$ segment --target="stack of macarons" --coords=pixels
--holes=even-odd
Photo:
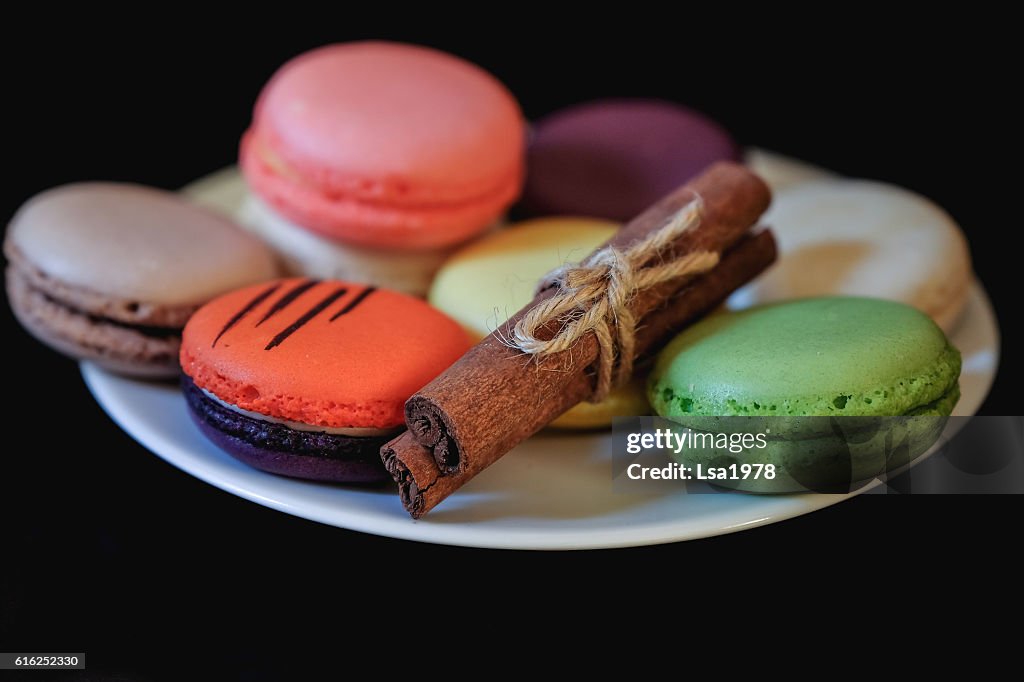
[[[242,139],[240,164],[251,193],[242,220],[281,252],[292,271],[312,276],[341,277],[422,295],[445,254],[493,226],[520,194],[524,173],[525,125],[516,99],[497,79],[478,67],[452,55],[424,47],[386,42],[355,42],[321,47],[287,62],[269,81],[256,103],[252,124]]]

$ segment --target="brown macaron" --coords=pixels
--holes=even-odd
[[[224,217],[190,204],[174,193],[135,185],[110,183],[78,183],[47,190],[25,203],[10,222],[3,248],[7,259],[6,282],[10,305],[21,324],[40,341],[69,356],[94,361],[107,369],[136,376],[171,376],[177,373],[181,331],[189,317],[204,303],[225,291],[271,278],[277,275],[277,265],[269,249]]]

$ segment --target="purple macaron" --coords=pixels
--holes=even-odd
[[[723,127],[698,112],[670,102],[655,100],[598,100],[574,106],[551,114],[536,123],[528,152],[527,177],[521,207],[528,216],[553,215],[581,215],[624,221],[633,218],[663,196],[697,175],[714,161],[740,159],[739,147]]]

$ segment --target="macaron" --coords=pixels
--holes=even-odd
[[[459,322],[474,340],[483,339],[508,318],[530,302],[540,279],[550,271],[568,262],[579,261],[610,238],[620,228],[617,223],[598,219],[562,217],[531,220],[510,226],[473,243],[452,255],[441,268],[429,292],[429,302]],[[552,422],[553,427],[577,429],[603,428],[609,426],[615,416],[647,414],[649,409],[644,392],[644,380],[640,378],[614,391],[602,403],[581,403]]]
[[[519,196],[524,174],[525,126],[519,106],[509,91],[486,71],[453,55],[415,45],[370,41],[330,45],[308,52],[286,63],[269,81],[256,103],[252,124],[242,139],[240,165],[254,196],[283,219],[265,227],[286,234],[305,228],[345,246],[412,252],[430,252],[463,243],[489,228]]]
[[[592,101],[555,112],[537,121],[530,141],[527,159],[528,174],[522,201],[523,212],[530,216],[555,215],[577,215],[598,217],[622,222],[633,218],[663,196],[695,176],[716,160],[739,160],[739,148],[724,128],[709,118],[691,109],[667,101],[636,99]]]
[[[774,230],[781,251],[779,262],[742,292],[739,300],[744,304],[771,302],[811,296],[842,295],[875,297],[904,302],[928,314],[946,331],[952,330],[965,307],[972,278],[971,259],[966,239],[955,221],[942,208],[916,193],[889,184],[865,180],[831,179],[799,184],[779,191],[762,221]]]
[[[243,202],[238,218],[239,222],[276,252],[287,274],[307,276],[322,279],[343,279],[359,282],[365,282],[420,297],[425,296],[437,271],[445,260],[454,251],[451,247],[410,251],[360,246],[330,238],[314,231],[300,228],[276,212],[255,195],[249,194]]]
[[[773,193],[806,182],[815,181],[835,177],[834,173],[818,166],[764,149],[753,147],[745,149],[744,156],[744,163],[768,184]]]
[[[342,281],[290,278],[251,286],[221,296],[201,308],[185,327],[181,352],[184,391],[194,421],[211,441],[238,459],[254,467],[277,474],[315,480],[358,483],[387,479],[378,449],[404,426],[403,402],[462,355],[471,343],[459,325],[422,301],[400,293]]]
[[[756,307],[747,310],[711,316],[682,332],[661,351],[650,376],[647,395],[657,413],[698,431],[763,431],[768,437],[768,446],[732,456],[734,461],[773,464],[779,474],[774,479],[722,482],[756,492],[789,492],[846,484],[878,474],[899,461],[869,449],[851,454],[850,439],[834,439],[834,417],[852,431],[879,433],[879,417],[921,417],[918,421],[899,420],[900,428],[936,436],[935,427],[950,415],[959,397],[960,354],[931,319],[911,306],[885,300],[850,297],[822,297]],[[685,464],[709,466],[730,453],[712,449],[690,449],[681,453]]]
[[[178,371],[178,355],[182,329],[190,316],[203,304],[223,292],[278,276],[276,261],[268,248],[221,216],[188,203],[176,194],[136,185],[98,182],[66,185],[40,193],[21,207],[10,222],[3,248],[8,261],[6,280],[9,302],[20,323],[42,342],[71,357],[93,361],[110,370],[136,376],[175,376]]]

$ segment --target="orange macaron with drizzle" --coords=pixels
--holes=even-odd
[[[180,355],[184,392],[194,421],[211,441],[244,463],[269,472],[301,478],[342,482],[369,482],[388,478],[379,458],[379,447],[403,428],[403,402],[457,359],[469,348],[469,338],[458,324],[418,299],[400,293],[341,281],[296,278],[280,280],[244,288],[217,298],[196,312],[185,327]]]

